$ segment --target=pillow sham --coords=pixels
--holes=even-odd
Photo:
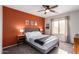
[[[42,35],[40,31],[31,31],[33,32],[28,32],[27,31],[26,36],[28,39],[33,37]]]
[[[33,36],[38,36],[43,34],[39,31],[34,31],[31,33],[35,35]]]

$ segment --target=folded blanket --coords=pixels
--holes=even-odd
[[[47,39],[51,36],[47,36],[39,39],[37,39],[33,41],[39,44],[42,45],[47,41],[49,40]]]
[[[45,44],[44,43],[44,42],[37,39],[36,38],[35,42],[41,45]]]

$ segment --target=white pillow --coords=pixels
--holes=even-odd
[[[28,41],[30,37],[30,35],[29,33],[31,32],[29,32],[25,33],[25,34],[27,38]]]
[[[26,32],[26,36],[28,39],[34,37],[35,36],[33,32]]]
[[[43,34],[39,31],[34,31],[31,33],[35,36],[38,36]]]
[[[31,31],[33,32],[28,32],[27,31],[26,36],[28,39],[33,37],[42,35],[40,31]]]

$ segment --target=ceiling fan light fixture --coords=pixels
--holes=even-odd
[[[46,10],[46,12],[51,12],[48,10]]]
[[[42,12],[43,10],[45,15],[46,14],[49,12],[55,13],[55,9],[54,11],[53,9],[59,6],[57,5],[52,5],[54,6],[46,5],[42,5],[42,6],[44,9],[37,12]]]

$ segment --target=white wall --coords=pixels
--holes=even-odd
[[[0,4],[0,54],[2,51],[2,6]]]
[[[45,30],[46,35],[47,34],[50,34],[51,25],[51,21],[49,20],[62,17],[66,16],[70,16],[70,29],[71,39],[71,43],[75,42],[73,41],[74,37],[74,34],[79,33],[79,10],[75,11],[62,14],[56,16],[52,16],[45,19],[45,26],[47,22],[48,23],[50,24],[50,29],[49,30]]]
[[[46,24],[49,24],[50,28],[49,26],[49,29],[47,29],[45,28],[45,34],[50,34],[51,30],[51,21],[48,17],[46,20],[45,18],[45,26],[46,28]]]

